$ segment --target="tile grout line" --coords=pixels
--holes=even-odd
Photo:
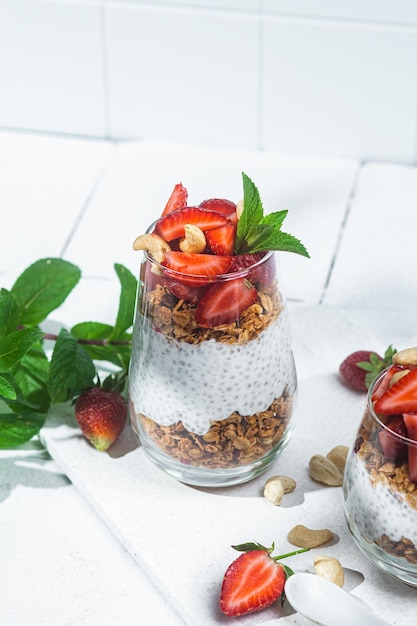
[[[108,169],[109,164],[113,158],[115,151],[117,147],[117,143],[113,142],[108,142],[112,145],[109,153],[105,159],[83,202],[80,210],[77,215],[73,224],[66,238],[59,254],[61,258],[64,256],[73,238],[97,191]]]
[[[324,302],[331,279],[345,230],[351,211],[354,199],[355,199],[359,180],[364,167],[366,165],[366,161],[360,161],[353,177],[352,183],[347,201],[345,210],[336,241],[335,247],[330,264],[322,292],[317,303],[321,306]]]

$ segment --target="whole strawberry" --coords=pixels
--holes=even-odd
[[[373,351],[361,350],[354,352],[344,359],[339,368],[340,377],[343,383],[350,388],[357,391],[366,392],[372,382],[381,371],[392,364],[392,358],[396,351],[390,345],[385,352],[383,358]]]
[[[303,549],[279,556],[271,556],[274,546],[269,549],[256,543],[247,543],[232,547],[237,550],[244,552],[228,567],[223,580],[220,599],[220,609],[227,616],[234,617],[260,610],[269,606],[283,594],[286,578],[293,573],[291,569],[277,562],[279,560],[307,550]]]
[[[92,387],[82,393],[78,398],[75,407],[75,416],[83,434],[97,450],[102,451],[107,450],[120,434],[124,427],[126,420],[127,409],[125,400],[118,392],[105,390],[98,387]]]

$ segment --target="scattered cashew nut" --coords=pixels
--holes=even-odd
[[[333,462],[341,473],[343,475],[346,463],[347,456],[349,449],[347,446],[342,445],[338,445],[333,448],[326,456],[326,458]]]
[[[206,246],[206,239],[203,231],[198,227],[189,223],[184,226],[185,236],[179,241],[179,247],[182,252],[187,253],[201,253],[205,250]]]
[[[280,505],[284,494],[292,492],[296,487],[296,482],[292,478],[285,476],[273,476],[268,479],[265,484],[264,489],[263,495],[268,501],[275,505]]]
[[[148,252],[153,258],[156,262],[160,263],[163,261],[165,253],[171,251],[171,249],[169,245],[163,238],[156,234],[144,234],[137,237],[134,242],[133,245],[134,250],[144,250]]]
[[[334,583],[340,587],[343,587],[344,583],[344,572],[343,568],[340,563],[336,558],[323,555],[315,555],[313,561],[316,575],[326,579]]]
[[[331,486],[341,486],[343,482],[343,474],[331,460],[321,455],[315,455],[310,459],[309,466],[309,476],[318,482]]]
[[[314,548],[322,545],[333,539],[334,535],[329,529],[312,530],[302,525],[297,525],[288,532],[288,541],[294,545],[303,548]]]
[[[417,365],[417,347],[413,347],[407,348],[395,353],[393,356],[393,363],[397,365]]]

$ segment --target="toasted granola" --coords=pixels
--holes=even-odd
[[[255,338],[269,326],[279,315],[283,308],[276,282],[271,285],[258,290],[258,301],[243,311],[238,321],[207,328],[198,325],[195,319],[195,312],[196,306],[176,297],[164,286],[157,284],[154,290],[150,291],[144,300],[142,313],[150,319],[153,327],[167,337],[192,344],[198,344],[207,340],[213,339],[219,342],[243,344]]]
[[[201,435],[188,431],[180,421],[175,424],[167,426],[162,426],[143,415],[139,416],[145,432],[164,452],[182,463],[212,469],[222,469],[244,465],[255,461],[261,458],[276,446],[282,440],[292,413],[293,404],[292,397],[286,389],[281,396],[273,401],[267,410],[248,416],[243,416],[236,411],[226,419],[212,422],[210,428],[205,434]]]

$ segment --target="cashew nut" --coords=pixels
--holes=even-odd
[[[206,239],[203,231],[198,227],[189,223],[184,226],[185,236],[180,239],[179,246],[180,250],[185,253],[201,253],[205,250],[206,246]]]
[[[341,473],[343,475],[345,467],[347,456],[349,449],[347,446],[342,445],[338,445],[331,450],[326,456],[326,458],[333,462]]]
[[[156,234],[144,234],[137,237],[134,242],[133,245],[134,250],[144,250],[148,252],[153,258],[156,262],[160,263],[163,261],[165,253],[171,251],[171,249],[169,245],[163,238]]]
[[[331,486],[341,486],[343,482],[343,475],[336,465],[330,459],[320,455],[315,455],[310,459],[309,466],[309,476],[318,482]]]
[[[296,486],[296,482],[292,478],[285,476],[273,476],[268,479],[265,484],[263,494],[266,499],[270,502],[275,505],[279,505],[281,502],[284,494],[294,491]]]
[[[411,348],[404,349],[398,352],[393,355],[393,363],[397,365],[407,366],[408,365],[417,365],[417,347],[409,347]]]
[[[244,207],[244,200],[242,199],[240,199],[237,204],[236,207],[236,211],[237,219],[239,220],[242,214]]]
[[[312,530],[302,525],[296,525],[288,534],[288,541],[294,545],[304,548],[314,548],[326,543],[335,537],[329,529]]]
[[[326,579],[334,583],[340,587],[343,587],[344,583],[344,572],[343,568],[340,563],[336,558],[323,555],[315,555],[313,561],[316,575]]]

